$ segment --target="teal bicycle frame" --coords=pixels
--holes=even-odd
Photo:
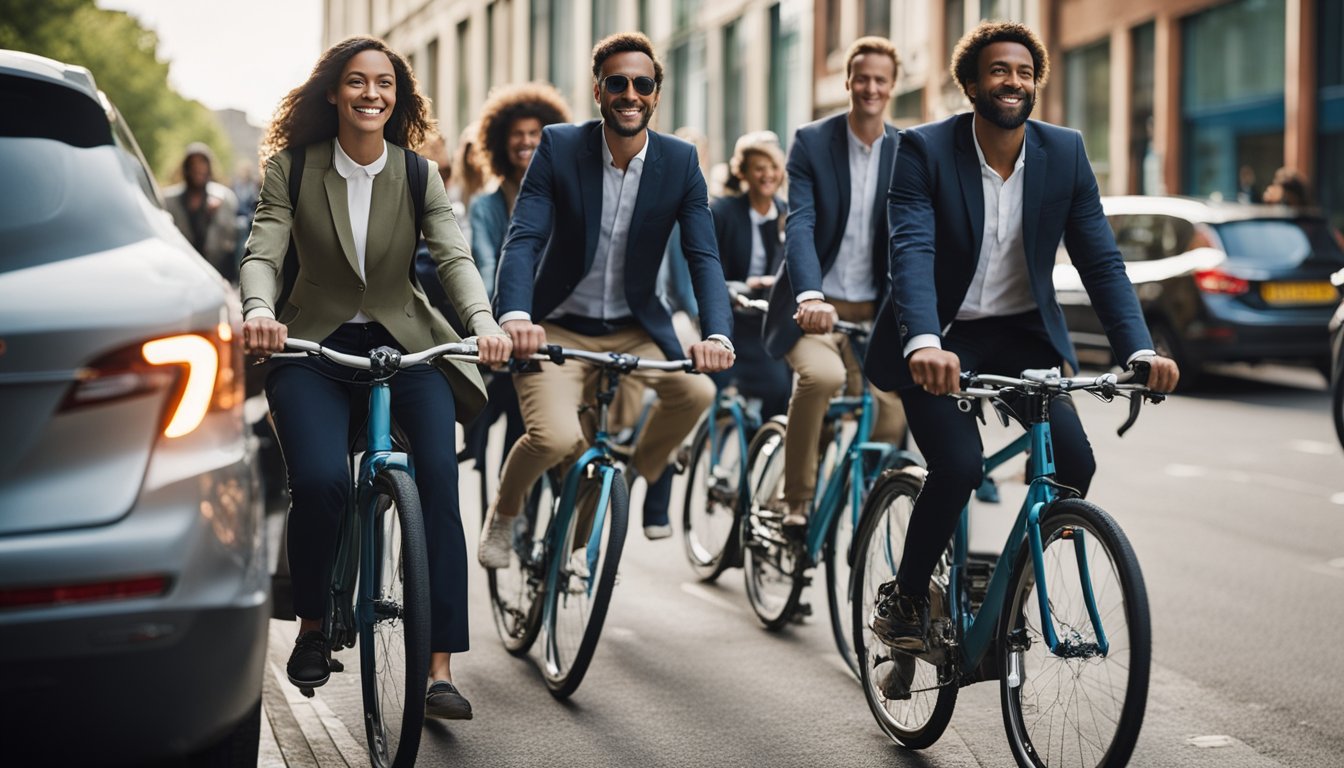
[[[1027,466],[1028,492],[995,566],[979,613],[972,616],[969,597],[963,589],[963,577],[969,555],[969,505],[964,509],[953,539],[953,562],[951,569],[949,600],[964,647],[960,662],[962,675],[971,675],[992,647],[1015,556],[1024,541],[1029,542],[1042,628],[1050,651],[1060,657],[1076,655],[1081,650],[1059,640],[1055,633],[1044,579],[1043,548],[1040,533],[1040,516],[1047,506],[1060,496],[1053,479],[1055,469],[1049,420],[1039,419],[1030,424],[1028,432],[984,460],[985,476],[1013,457],[1029,449]],[[1097,651],[1104,656],[1109,648],[1092,590],[1082,531],[1075,531],[1073,539],[1077,556],[1082,593],[1097,640]],[[1033,406],[1039,406],[1040,394],[1033,394],[1028,399]]]

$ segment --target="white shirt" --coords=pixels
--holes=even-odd
[[[604,130],[602,146],[603,162],[603,184],[600,229],[593,262],[588,272],[571,293],[549,316],[575,315],[610,320],[631,317],[631,311],[626,298],[624,278],[630,226],[642,176],[642,172],[649,144],[647,131],[643,147],[623,171],[616,166]]]
[[[885,137],[885,133],[870,146],[865,144],[847,124],[850,188],[850,204],[844,232],[835,262],[824,276],[821,291],[803,291],[795,298],[799,304],[808,299],[833,299],[852,302],[871,301],[876,299],[878,292],[872,266],[874,200],[876,196],[879,177],[881,150]]]
[[[748,210],[751,224],[752,238],[751,253],[748,272],[748,276],[758,276],[765,275],[768,267],[766,251],[761,233],[761,225],[767,222],[778,220],[778,211],[773,201],[765,214],[760,214],[748,203]]]
[[[360,165],[346,154],[337,139],[333,139],[333,167],[346,180],[347,192],[347,206],[360,276],[365,277],[366,245],[374,177],[385,168],[388,155],[387,145],[384,141],[381,155],[369,165]],[[248,313],[247,319],[260,316],[274,318],[274,313],[263,307],[254,309]],[[360,310],[346,322],[367,323],[373,320]]]
[[[364,278],[366,274],[366,245],[374,177],[385,168],[388,155],[385,141],[380,157],[368,165],[360,165],[345,153],[338,140],[334,140],[333,167],[346,180],[348,212],[360,276]],[[371,322],[371,318],[360,310],[347,322],[362,323]]]

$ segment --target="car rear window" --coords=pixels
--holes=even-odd
[[[1217,225],[1216,229],[1228,255],[1229,261],[1249,263],[1265,268],[1289,268],[1298,266],[1307,261],[1344,265],[1344,255],[1325,221],[1321,219],[1307,219],[1285,220],[1268,219],[1230,222]]]

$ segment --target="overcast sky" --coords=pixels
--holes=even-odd
[[[100,8],[128,11],[159,37],[159,58],[171,62],[170,82],[177,91],[214,109],[233,108],[244,110],[254,124],[263,125],[285,93],[305,80],[321,51],[322,33],[321,0],[96,0]]]

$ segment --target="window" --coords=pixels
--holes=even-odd
[[[1130,36],[1133,55],[1133,72],[1131,88],[1130,141],[1129,153],[1130,173],[1130,192],[1151,195],[1163,194],[1165,190],[1160,163],[1155,151],[1154,143],[1155,33],[1155,24],[1151,22],[1134,28]]]
[[[496,35],[500,32],[497,28],[498,24],[497,11],[500,5],[500,0],[488,4],[486,11],[486,79],[487,91],[493,88],[498,81],[498,71],[500,67],[500,63],[496,61]]]
[[[471,117],[471,108],[468,46],[469,40],[469,21],[465,19],[457,24],[455,37],[456,49],[456,126],[458,134],[466,127]]]
[[[1065,58],[1065,101],[1066,125],[1082,132],[1086,149],[1100,187],[1105,190],[1109,174],[1110,62],[1109,39],[1092,45],[1067,52]]]
[[[893,101],[893,119],[899,126],[912,126],[923,122],[923,102],[924,92],[922,88],[895,95]]]
[[[573,89],[573,76],[575,55],[572,0],[550,0],[549,37],[549,58],[547,71],[550,82],[567,98]]]
[[[591,40],[594,45],[602,39],[616,31],[619,13],[617,0],[591,0]]]
[[[796,14],[785,15],[781,11],[783,5],[777,3],[770,9],[770,71],[768,101],[768,125],[785,147],[791,139],[793,130],[799,123],[795,106],[803,103],[804,99],[795,98],[794,88],[798,85],[809,87],[801,76],[801,50],[799,44],[799,20]]]
[[[949,61],[956,46],[965,31],[965,0],[944,0],[944,9],[945,27],[944,34],[945,54],[944,58]]]
[[[707,107],[707,89],[705,79],[705,47],[703,37],[690,37],[672,49],[669,57],[670,83],[665,83],[664,89],[671,91],[672,123],[676,128],[690,127],[704,134],[708,133],[706,113]]]
[[[734,146],[737,139],[744,133],[743,108],[746,53],[742,33],[742,17],[723,27],[723,91],[722,116],[723,140],[725,148]]]
[[[839,50],[841,46],[841,0],[826,0],[824,21],[825,49],[828,54]]]
[[[421,86],[421,92],[437,105],[439,96],[437,78],[439,67],[439,45],[437,37],[429,42],[426,49],[423,69],[415,71],[416,77]]]
[[[885,37],[891,36],[891,0],[865,0],[864,5],[864,34]]]

